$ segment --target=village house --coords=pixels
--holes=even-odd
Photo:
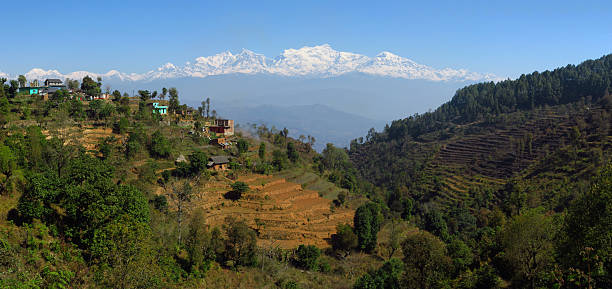
[[[40,86],[38,80],[31,81],[29,86],[20,87],[18,90],[18,93],[28,95],[35,95],[33,94],[41,95],[52,94],[59,90],[66,89],[66,87],[61,80],[57,79],[46,79],[43,86]]]
[[[209,158],[209,161],[207,165],[208,168],[217,171],[223,171],[228,169],[229,165],[229,157],[227,156],[213,156]]]
[[[229,148],[231,145],[230,141],[226,138],[224,137],[218,137],[220,138],[213,139],[211,142],[211,143],[220,147],[223,149]]]
[[[152,112],[155,114],[165,115],[167,114],[168,106],[162,105],[160,105],[160,103],[155,102],[151,104],[152,106]]]
[[[214,120],[214,125],[212,125],[207,129],[211,132],[225,136],[233,136],[234,134],[234,122],[233,120],[223,119],[218,119]]]

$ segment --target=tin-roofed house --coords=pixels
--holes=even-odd
[[[153,103],[152,104],[152,112],[155,114],[165,115],[167,114],[168,106],[162,105],[160,105],[160,103],[155,102]]]
[[[207,167],[210,169],[217,171],[223,171],[228,169],[230,160],[228,156],[213,156],[209,158],[209,162],[207,163]]]

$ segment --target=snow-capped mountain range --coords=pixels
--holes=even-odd
[[[327,78],[352,73],[360,73],[377,76],[410,79],[420,79],[434,81],[497,81],[501,79],[494,75],[471,72],[464,69],[453,69],[449,68],[437,69],[424,65],[388,52],[383,52],[373,57],[347,52],[335,51],[328,43],[324,45],[285,50],[280,56],[272,59],[260,54],[244,49],[239,54],[233,54],[229,51],[206,57],[197,57],[194,62],[187,62],[180,67],[169,62],[156,69],[145,73],[125,73],[114,70],[102,74],[85,71],[79,71],[63,74],[56,70],[46,70],[39,68],[34,68],[25,74],[27,79],[65,78],[80,79],[87,75],[95,78],[99,76],[104,80],[113,80],[139,82],[178,78],[204,78],[208,76],[231,74],[266,74],[290,77],[312,77]],[[8,75],[0,71],[0,77],[16,78],[16,75]]]

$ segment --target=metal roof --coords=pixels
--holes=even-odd
[[[229,157],[227,156],[212,156],[208,159],[215,163],[216,164],[222,164],[229,163]]]

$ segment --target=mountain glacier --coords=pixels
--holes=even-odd
[[[498,77],[492,74],[485,74],[459,69],[446,68],[442,69],[436,69],[388,52],[383,52],[373,57],[347,52],[336,51],[328,44],[316,46],[285,50],[281,55],[272,59],[260,54],[244,49],[239,54],[233,54],[229,51],[210,56],[196,58],[194,62],[187,62],[181,66],[167,63],[154,70],[143,73],[125,73],[114,70],[102,74],[85,71],[79,71],[63,74],[56,70],[47,70],[35,68],[24,74],[29,79],[61,78],[81,79],[85,76],[100,77],[105,80],[140,82],[181,78],[203,78],[216,75],[237,74],[265,74],[292,77],[328,78],[351,73],[361,73],[369,75],[396,78],[436,81],[500,81]]]

